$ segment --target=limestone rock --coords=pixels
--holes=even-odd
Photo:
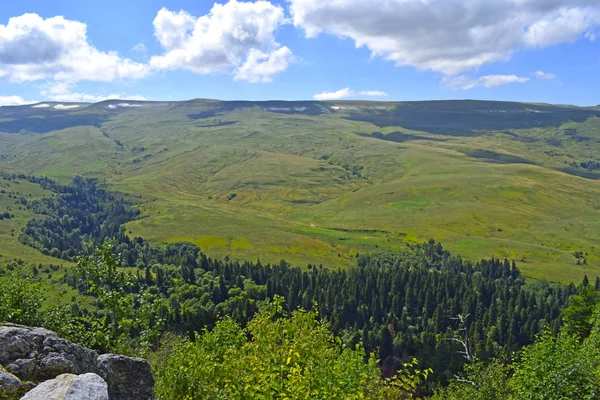
[[[15,393],[21,386],[21,382],[18,378],[11,374],[6,371],[0,366],[0,393],[4,392],[10,394]]]
[[[154,399],[154,381],[149,363],[143,359],[111,354],[105,354],[100,356],[94,351],[75,344],[46,329],[29,327],[12,324],[0,324],[0,366],[4,366],[8,372],[23,381],[39,382],[54,378],[65,373],[77,375],[89,373],[97,374],[106,382],[109,395],[111,400],[145,400]],[[27,388],[26,384],[21,383],[20,390]]]
[[[37,381],[52,378],[62,373],[80,374],[94,371],[97,353],[59,337],[56,333],[40,328],[33,328],[11,324],[1,324],[0,329],[0,364],[4,365],[7,370],[17,376],[22,380],[33,380]]]
[[[45,381],[27,393],[20,400],[109,400],[106,382],[99,376],[93,373],[87,373],[82,375],[66,374],[62,374],[53,379]]]
[[[154,380],[149,363],[143,359],[111,354],[105,354],[98,357],[97,362],[97,370],[99,375],[107,382],[110,400],[149,400],[154,399]]]

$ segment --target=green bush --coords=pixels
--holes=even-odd
[[[282,298],[276,298],[252,319],[246,329],[242,328],[228,317],[219,322],[212,331],[206,331],[193,342],[171,335],[164,337],[160,351],[152,355],[156,381],[156,393],[159,399],[289,399],[397,399],[409,396],[430,371],[415,370],[388,380],[381,379],[376,359],[371,355],[367,357],[360,345],[353,349],[344,346],[339,338],[332,334],[328,323],[320,321],[316,312],[299,310],[288,316],[282,312]]]
[[[525,400],[546,399],[564,400],[571,399],[597,399],[600,394],[600,386],[597,377],[597,355],[587,350],[587,346],[582,346],[577,337],[564,333],[556,337],[546,333],[539,337],[533,345],[525,347],[522,352],[513,377],[511,383],[515,399]]]
[[[465,377],[453,380],[447,387],[438,389],[431,400],[505,400],[510,398],[509,378],[511,370],[510,366],[506,365],[499,361],[495,360],[488,365],[481,362],[473,364],[466,364],[464,373]]]
[[[39,310],[43,299],[40,288],[27,278],[20,275],[16,272],[0,270],[0,321],[9,322],[27,325],[39,325],[41,321]]]

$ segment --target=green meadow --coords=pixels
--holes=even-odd
[[[579,282],[583,275],[600,276],[600,173],[588,162],[597,160],[600,153],[600,113],[597,109],[490,102],[370,103],[363,102],[247,104],[198,100],[179,103],[140,103],[141,107],[110,111],[104,102],[73,111],[29,111],[17,106],[0,116],[0,133],[0,169],[48,176],[66,183],[76,175],[96,177],[111,190],[121,192],[140,207],[143,217],[126,225],[129,236],[141,236],[156,243],[190,240],[210,256],[278,262],[283,259],[297,265],[318,264],[333,268],[351,266],[359,254],[397,250],[433,237],[454,253],[473,260],[488,257],[510,258],[529,278]],[[19,258],[47,264],[53,260],[19,244],[14,236],[33,214],[19,209],[14,220],[0,221],[0,253],[3,259]],[[0,196],[0,211],[14,204]],[[33,196],[45,195],[40,189],[28,188]],[[48,121],[48,126],[38,125],[40,117]],[[581,252],[585,257],[575,258],[573,252]]]
[[[0,177],[0,215],[9,212],[13,218],[0,220],[0,262],[15,266],[30,275],[34,275],[34,265],[37,270],[36,275],[36,280],[45,294],[46,305],[53,305],[68,304],[73,296],[77,296],[78,292],[63,282],[64,270],[72,266],[70,262],[46,256],[34,249],[19,242],[18,237],[23,226],[32,218],[40,218],[16,201],[22,198],[31,201],[53,196],[53,193],[42,189],[39,185],[23,180],[6,180]],[[83,304],[87,304],[90,300],[82,299]]]
[[[0,260],[9,262],[21,259],[29,261],[27,262],[44,264],[53,263],[62,263],[62,260],[57,261],[56,259],[44,255],[32,248],[21,244],[18,240],[19,233],[28,220],[36,217],[34,213],[26,209],[26,207],[18,203],[19,198],[23,198],[28,201],[41,199],[45,196],[53,196],[52,192],[43,190],[39,185],[22,180],[8,181],[0,177],[0,214],[7,212],[14,217],[0,220]]]

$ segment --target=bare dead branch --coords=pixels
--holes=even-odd
[[[477,389],[478,387],[478,385],[473,381],[462,378],[457,375],[454,375],[455,380],[458,382],[471,384],[473,387]]]
[[[462,346],[462,350],[457,353],[464,357],[467,361],[472,363],[476,361],[476,356],[471,344],[468,336],[468,332],[466,324],[467,319],[471,314],[464,315],[459,314],[455,317],[451,317],[451,319],[459,321],[459,327],[456,334],[452,337],[448,339],[458,343]],[[458,336],[462,334],[462,337]]]

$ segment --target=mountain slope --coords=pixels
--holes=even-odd
[[[221,102],[214,100],[193,100],[184,102],[135,102],[111,101],[94,104],[41,103],[49,106],[0,107],[0,169],[46,175],[65,181],[78,174],[102,178],[110,188],[127,194],[140,203],[145,218],[127,224],[130,232],[158,242],[190,240],[211,255],[270,261],[284,259],[302,265],[308,263],[341,266],[352,264],[357,253],[386,251],[433,237],[454,252],[474,259],[493,256],[515,259],[523,271],[532,277],[566,281],[579,280],[583,274],[600,275],[600,250],[594,247],[600,231],[600,159],[600,109],[501,102],[459,101],[391,103],[355,102]],[[575,259],[574,251],[584,255]]]

